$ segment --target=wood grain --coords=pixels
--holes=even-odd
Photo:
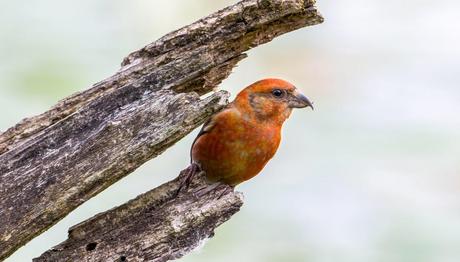
[[[221,91],[203,99],[199,96],[211,91],[230,74],[233,67],[246,56],[244,52],[258,45],[265,43],[282,34],[310,25],[321,23],[323,19],[314,6],[314,1],[292,0],[244,0],[208,16],[163,37],[126,57],[119,71],[89,89],[66,98],[43,114],[25,119],[15,126],[0,134],[0,223],[0,259],[4,259],[30,240],[53,225],[77,207],[118,180],[132,172],[145,162],[161,153],[227,104],[228,93]]]

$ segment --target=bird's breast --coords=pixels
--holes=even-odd
[[[215,125],[210,132],[200,137],[197,141],[192,151],[194,161],[199,162],[211,180],[220,181],[235,185],[251,178],[259,173],[265,165],[274,155],[279,145],[280,139],[280,128],[268,125],[256,123],[241,118],[231,119],[220,119]]]

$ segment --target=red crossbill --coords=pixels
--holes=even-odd
[[[265,79],[252,84],[241,91],[234,100],[224,109],[210,118],[203,126],[193,143],[191,150],[191,157],[192,165],[204,171],[208,180],[212,182],[219,182],[224,183],[232,187],[257,175],[274,155],[280,143],[282,125],[290,115],[293,108],[313,107],[311,102],[293,85],[283,80],[277,79]]]

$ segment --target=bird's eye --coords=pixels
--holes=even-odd
[[[283,95],[284,97],[284,91],[279,89],[275,89],[273,90],[272,91],[272,95],[278,98],[282,97]]]

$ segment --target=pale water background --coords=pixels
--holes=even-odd
[[[452,0],[439,1],[415,0],[365,0],[343,1],[320,0],[318,4],[327,21],[323,24],[291,33],[250,51],[248,56],[220,86],[234,94],[243,87],[261,78],[272,76],[285,78],[301,88],[315,103],[315,111],[295,111],[284,128],[284,140],[276,156],[258,177],[237,188],[245,194],[245,204],[240,212],[216,231],[216,236],[198,251],[180,261],[245,261],[392,262],[460,262],[460,2]],[[163,35],[236,1],[192,0],[98,0],[71,1],[67,0],[9,1],[2,0],[0,13],[0,129],[4,130],[25,117],[41,113],[67,95],[86,88],[115,72],[124,56]],[[16,252],[8,261],[28,261],[65,239],[69,227],[100,212],[120,204],[176,176],[188,164],[188,151],[196,131],[159,156],[73,212],[55,226]]]

